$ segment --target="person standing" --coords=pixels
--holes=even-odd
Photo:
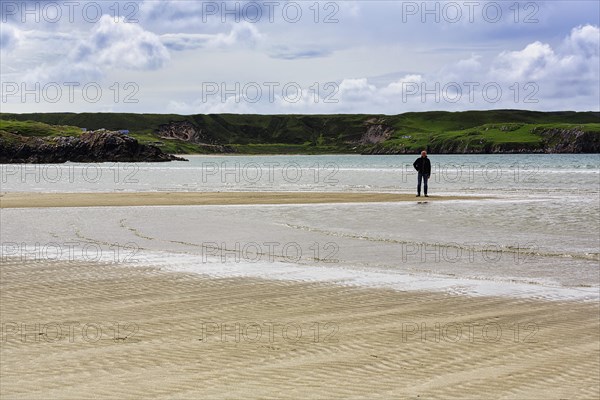
[[[417,170],[418,174],[417,196],[415,197],[420,197],[421,191],[421,183],[423,180],[424,186],[424,196],[428,198],[428,180],[430,176],[431,172],[431,165],[430,161],[427,157],[427,151],[421,151],[421,157],[416,160],[413,164],[413,167]]]

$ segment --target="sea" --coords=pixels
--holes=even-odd
[[[126,268],[153,267],[165,271],[197,274],[220,278],[239,277],[324,283],[355,287],[384,288],[401,291],[436,291],[465,296],[504,296],[561,301],[600,301],[600,154],[567,155],[432,155],[429,196],[467,196],[460,200],[436,201],[421,196],[410,202],[333,204],[51,208],[0,209],[0,240],[2,261],[18,259],[43,263],[57,261],[114,263]],[[397,193],[416,194],[417,175],[412,165],[417,156],[318,155],[238,156],[193,156],[186,162],[11,165],[0,165],[0,192],[176,192],[255,191]]]

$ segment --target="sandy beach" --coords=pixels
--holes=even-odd
[[[465,196],[434,196],[417,198],[412,194],[377,193],[305,192],[149,192],[135,193],[131,192],[123,193],[116,192],[112,193],[26,193],[10,192],[0,194],[0,208],[76,207],[113,206],[159,206],[182,205],[231,205],[306,204],[343,203],[366,203],[389,202],[424,201],[465,200],[480,200],[485,197]]]
[[[0,400],[600,400],[600,1],[182,1],[0,1],[0,351]]]
[[[518,399],[591,399],[599,396],[599,328],[597,303],[553,302],[353,288],[325,284],[245,279],[218,279],[180,273],[167,273],[155,268],[62,261],[38,263],[6,258],[2,264],[0,315],[2,326],[0,387],[3,399],[80,399],[82,394],[96,398],[379,398],[495,398]]]
[[[360,178],[345,180],[358,191],[302,192],[303,186],[277,186],[275,191],[220,191],[120,191],[89,186],[52,186],[45,192],[27,193],[28,188],[4,186],[0,198],[0,228],[2,249],[0,271],[0,399],[140,399],[144,398],[175,399],[592,399],[600,397],[600,304],[597,300],[597,228],[588,222],[598,215],[595,193],[572,198],[567,209],[561,199],[533,187],[531,198],[501,190],[488,190],[488,182],[468,182],[447,196],[416,197],[406,193],[385,193],[391,186],[383,179],[373,192],[363,192]],[[142,180],[141,188],[161,186]],[[62,256],[52,260],[53,248]]]

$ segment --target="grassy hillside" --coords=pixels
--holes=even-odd
[[[75,126],[66,126],[50,125],[45,123],[32,121],[24,121],[0,119],[0,132],[8,132],[24,136],[35,137],[45,137],[68,136],[77,136],[81,133],[81,129]]]
[[[142,142],[159,144],[164,151],[174,153],[204,153],[211,150],[182,140],[160,138],[156,133],[158,126],[172,122],[187,121],[206,134],[217,143],[230,145],[240,153],[259,154],[303,153],[310,154],[328,153],[389,152],[415,152],[425,148],[446,149],[450,152],[466,150],[486,152],[499,148],[517,148],[534,151],[544,144],[543,132],[552,129],[578,130],[600,135],[600,112],[536,112],[516,110],[494,110],[488,111],[407,113],[393,116],[379,115],[254,115],[220,114],[182,116],[171,114],[82,113],[0,114],[0,133],[4,131],[29,136],[77,135],[84,128],[96,130],[102,128],[113,130],[128,129],[132,135]],[[369,142],[364,140],[366,132],[372,127],[379,128],[387,133],[379,142]]]

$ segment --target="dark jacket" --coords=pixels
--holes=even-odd
[[[414,168],[418,171],[427,175],[431,175],[431,165],[430,160],[426,157],[419,157],[413,164]]]

